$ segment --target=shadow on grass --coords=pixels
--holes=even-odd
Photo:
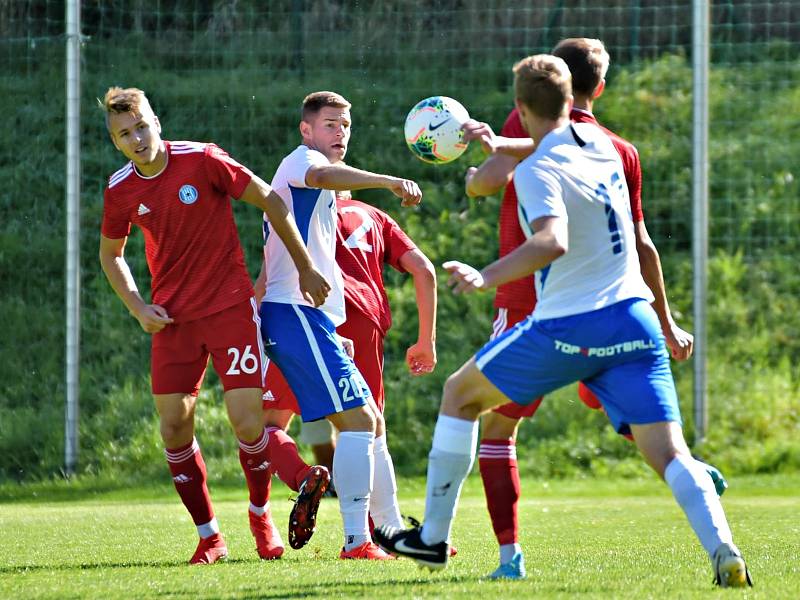
[[[174,568],[179,567],[204,568],[200,566],[190,566],[186,560],[161,560],[158,561],[103,562],[74,564],[50,565],[35,564],[31,565],[13,565],[0,568],[0,574],[17,574],[35,572],[60,571],[88,571],[102,569],[160,568]],[[226,559],[223,564],[243,564],[254,561],[250,559]]]
[[[68,479],[61,478],[34,482],[18,483],[7,482],[0,484],[0,503],[34,503],[41,502],[56,503],[98,499],[145,500],[162,499],[175,493],[169,474],[165,472],[162,476],[154,478],[128,477],[120,478],[87,476]],[[242,481],[229,478],[221,478],[209,481],[209,486],[219,490],[222,494],[227,490],[237,490],[246,489]]]
[[[217,594],[199,595],[195,591],[183,593],[165,592],[160,595],[172,598],[177,597],[196,598],[204,600],[259,599],[284,598],[323,598],[338,597],[342,598],[371,597],[396,597],[400,594],[409,594],[408,587],[412,585],[422,587],[458,584],[480,581],[481,577],[457,576],[441,576],[431,575],[426,579],[408,579],[394,578],[375,581],[348,582],[338,581],[331,583],[325,583],[304,585],[302,590],[283,587],[277,589],[258,591],[249,590],[229,591],[222,595]]]

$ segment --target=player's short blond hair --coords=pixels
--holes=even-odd
[[[600,83],[606,76],[610,62],[610,57],[602,41],[598,39],[586,38],[568,38],[559,42],[553,50],[552,54],[564,60],[571,72],[573,93],[580,96],[591,97]]]
[[[513,68],[515,96],[519,102],[540,117],[555,120],[566,114],[567,102],[572,93],[570,72],[563,60],[551,55],[541,54],[527,57],[516,63]]]
[[[107,127],[109,120],[109,116],[113,114],[121,114],[138,112],[142,113],[146,111],[152,112],[152,109],[146,96],[143,90],[136,88],[123,88],[115,86],[109,88],[106,93],[103,100],[98,102],[105,114]]]
[[[329,91],[318,91],[307,95],[303,100],[301,112],[301,120],[306,121],[311,117],[317,114],[324,107],[331,107],[349,109],[352,104],[341,95],[337,93]]]

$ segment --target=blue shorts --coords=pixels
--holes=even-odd
[[[619,433],[629,433],[629,424],[646,424],[664,421],[682,422],[669,362],[669,356],[656,314],[645,300],[629,299],[598,310],[571,316],[537,321],[531,316],[483,347],[475,356],[477,367],[498,389],[516,403],[526,405],[538,398],[575,381],[582,381],[599,398],[612,424]]]
[[[321,310],[306,306],[262,301],[260,312],[261,318],[261,331],[266,353],[277,365],[289,384],[297,399],[303,421],[313,421],[335,413],[364,405],[371,396],[368,386],[352,360],[342,348],[331,320]]]

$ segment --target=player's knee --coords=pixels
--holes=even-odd
[[[667,466],[679,454],[691,455],[682,436],[680,425],[672,422],[667,422],[641,426],[631,425],[634,440],[649,465],[662,477]]]
[[[481,433],[482,439],[505,439],[510,438],[515,439],[518,425],[521,420],[504,416],[496,412],[488,412],[481,417]]]
[[[193,435],[193,424],[191,421],[187,422],[182,420],[171,420],[162,418],[160,422],[160,433],[163,441],[166,448],[176,448],[182,446],[191,442]]]
[[[386,430],[385,421],[382,414],[379,412],[374,413],[375,421],[375,433],[376,437],[380,437],[384,434]]]
[[[448,378],[445,384],[443,394],[442,404],[440,412],[447,415],[470,420],[476,420],[481,411],[481,407],[479,402],[480,394],[478,390],[473,386],[468,385],[467,377],[465,376],[463,371],[459,371]]]
[[[331,415],[330,414],[329,419],[339,431],[354,431],[375,432],[376,420],[371,410],[366,406],[361,406]]]
[[[238,439],[247,442],[251,442],[257,440],[261,433],[264,429],[264,425],[260,414],[248,414],[238,415],[235,420],[231,417],[231,423]]]

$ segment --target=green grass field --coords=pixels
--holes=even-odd
[[[622,598],[798,598],[800,594],[800,475],[735,478],[724,498],[729,518],[757,585],[749,591],[713,589],[708,561],[666,488],[656,480],[523,481],[522,536],[529,576],[524,582],[490,582],[481,579],[496,566],[497,551],[486,512],[479,478],[474,472],[464,489],[453,537],[459,552],[444,572],[429,573],[404,560],[388,563],[347,562],[338,560],[341,524],[336,501],[325,500],[321,508],[318,531],[304,550],[288,552],[281,561],[259,562],[247,527],[245,489],[213,489],[218,519],[231,550],[228,562],[208,567],[189,567],[185,564],[197,541],[188,516],[169,487],[91,494],[84,489],[71,497],[62,486],[55,486],[52,502],[47,487],[20,487],[16,496],[5,487],[0,512],[0,598],[224,598],[377,597],[382,598],[451,597]],[[419,516],[423,513],[423,483],[419,480],[401,481],[403,511]],[[273,488],[273,511],[282,530],[290,511],[289,491],[277,481]]]

